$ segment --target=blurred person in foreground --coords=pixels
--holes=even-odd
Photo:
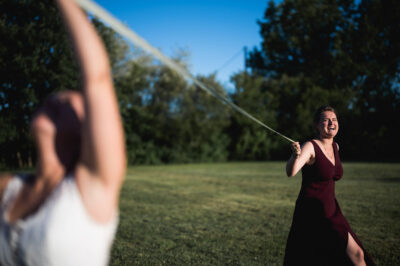
[[[81,9],[71,0],[56,0],[66,26],[69,31],[81,69],[83,81],[82,93],[71,91],[62,92],[48,97],[31,120],[31,131],[37,148],[38,160],[35,173],[31,175],[4,175],[0,179],[0,265],[107,265],[118,222],[118,204],[119,192],[125,175],[126,159],[122,125],[112,81],[110,66],[104,45]]]
[[[296,175],[298,171],[302,169],[302,186],[296,204],[291,229],[288,237],[285,254],[284,265],[375,265],[373,261],[364,248],[342,213],[335,196],[335,182],[342,178],[343,170],[339,155],[339,145],[333,141],[339,130],[339,124],[334,108],[327,106],[321,106],[314,115],[314,124],[318,132],[318,137],[307,142],[301,147],[298,142],[293,143],[291,148],[293,152],[287,163],[286,172],[289,177]]]

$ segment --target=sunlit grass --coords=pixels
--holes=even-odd
[[[265,163],[236,163],[130,167],[121,193],[120,206],[120,224],[112,254],[111,265],[219,265],[223,264],[246,265],[281,265],[295,202],[300,187],[301,179],[299,173],[295,178],[289,179],[284,175],[284,162],[269,162]],[[399,251],[400,247],[400,164],[382,164],[350,163],[344,165],[345,174],[343,179],[337,183],[336,190],[337,198],[346,217],[366,248],[379,265],[400,265]]]

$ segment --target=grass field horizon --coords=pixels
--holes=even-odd
[[[226,265],[282,265],[286,241],[290,226],[295,203],[301,184],[301,173],[292,178],[285,177],[285,162],[231,162],[227,163],[138,166],[129,167],[120,198],[120,224],[113,247],[110,265]],[[344,163],[344,176],[336,185],[336,197],[345,216],[367,250],[378,265],[400,265],[400,213],[399,209],[400,197],[400,163]]]

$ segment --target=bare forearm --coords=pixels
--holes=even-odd
[[[314,154],[313,145],[309,142],[305,143],[303,147],[301,149],[298,142],[294,142],[291,147],[293,152],[287,163],[286,168],[286,172],[288,177],[290,177],[295,176],[306,163],[310,161],[310,158],[313,158]]]
[[[294,176],[298,171],[297,163],[299,156],[293,153],[287,162],[286,169],[287,176],[290,177]]]

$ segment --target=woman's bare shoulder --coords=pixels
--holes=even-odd
[[[305,149],[314,150],[314,147],[311,141],[312,140],[308,141],[307,141],[302,144],[302,149]]]
[[[308,164],[310,165],[314,163],[315,155],[314,145],[313,145],[312,141],[306,141],[302,146],[302,150],[304,153],[307,159],[306,164]]]

